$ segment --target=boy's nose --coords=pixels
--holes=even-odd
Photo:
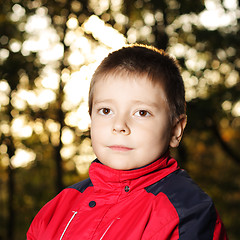
[[[130,133],[131,132],[129,127],[127,123],[124,119],[116,119],[113,124],[113,133],[120,133],[125,135],[129,135]]]

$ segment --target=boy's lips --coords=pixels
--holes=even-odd
[[[131,148],[121,145],[110,145],[112,146],[108,146],[111,150],[123,152],[133,150],[133,148]]]

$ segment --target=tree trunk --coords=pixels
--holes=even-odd
[[[15,186],[14,185],[14,169],[10,166],[8,166],[8,215],[7,232],[7,238],[8,240],[12,240],[14,239],[15,219],[14,202],[14,190]]]
[[[15,147],[13,141],[11,137],[6,137],[5,141],[4,141],[8,148],[8,155],[10,160],[9,163],[8,170],[7,168],[8,174],[8,182],[7,186],[8,192],[8,212],[7,231],[7,238],[8,240],[12,240],[14,239],[15,219],[14,199],[15,188],[15,184],[14,177],[15,171],[11,163],[11,158],[14,156],[15,152]]]

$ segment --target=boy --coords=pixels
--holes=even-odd
[[[163,240],[168,239],[201,240],[227,240],[223,225],[215,209],[211,199],[194,183],[184,170],[180,169],[176,161],[169,154],[169,147],[177,147],[182,137],[186,122],[184,88],[183,81],[177,64],[173,59],[163,52],[151,47],[140,45],[132,45],[111,53],[100,65],[93,76],[89,94],[89,111],[91,118],[91,131],[92,145],[97,158],[91,165],[89,172],[90,178],[74,185],[64,190],[50,202],[44,206],[33,221],[27,234],[27,239],[61,239],[136,240]]]

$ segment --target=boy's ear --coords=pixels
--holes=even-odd
[[[172,129],[172,133],[170,141],[170,147],[174,148],[179,146],[179,144],[183,135],[183,133],[187,123],[187,118],[186,114],[181,114],[183,115],[180,115],[178,119],[177,119],[173,125]]]

